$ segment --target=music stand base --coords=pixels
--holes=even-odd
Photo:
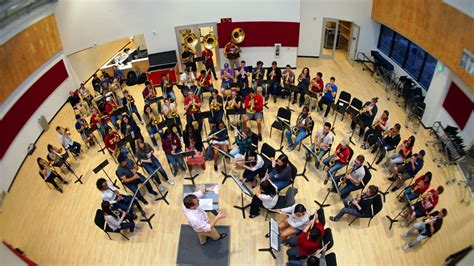
[[[271,248],[262,248],[257,250],[263,252],[267,251],[270,252],[270,253],[275,260],[276,258],[276,256]]]
[[[386,217],[390,222],[389,230],[391,230],[394,223],[398,222],[398,219],[392,218],[390,216],[386,215]]]
[[[192,184],[195,185],[195,181],[194,181],[197,177],[199,174],[194,174],[196,175],[191,175],[188,177],[183,178],[186,180],[191,180]]]
[[[140,219],[141,222],[145,222],[149,225],[150,229],[154,229],[153,228],[151,224],[151,222],[152,218],[156,215],[154,214],[152,214],[152,215],[148,217],[144,216],[142,217],[144,218]]]
[[[79,178],[74,172],[74,174],[76,178],[76,181],[75,179],[74,183],[78,183],[83,184],[82,180],[81,180],[83,176],[84,175],[80,175]]]
[[[250,207],[250,204],[243,206],[234,205],[233,207],[237,209],[241,210],[243,218],[244,220],[245,218],[245,210]]]
[[[162,195],[160,191],[161,196],[156,198],[155,201],[163,200],[167,205],[170,205],[166,198],[167,194],[168,196],[168,191],[167,191],[163,194]]]
[[[321,203],[316,200],[313,201],[321,208],[323,208],[331,206],[330,204],[325,204],[324,200],[323,203]]]
[[[306,173],[306,168],[304,168],[303,172],[299,174],[296,175],[296,177],[300,176],[304,177],[304,178],[308,183],[309,181],[309,180],[305,173]]]
[[[228,174],[223,171],[221,171],[221,173],[224,177],[223,181],[222,182],[223,185],[227,179],[231,177],[232,176]]]
[[[373,167],[374,163],[367,163],[368,169],[368,170],[372,170],[377,171],[377,169]]]

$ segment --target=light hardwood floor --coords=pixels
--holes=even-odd
[[[29,257],[40,264],[175,264],[177,253],[180,225],[186,223],[181,207],[182,185],[190,181],[183,181],[182,171],[175,179],[176,185],[169,187],[169,206],[161,202],[154,202],[150,196],[146,195],[151,204],[146,207],[147,212],[156,214],[153,222],[154,230],[144,225],[139,234],[126,241],[114,234],[112,242],[93,223],[95,211],[100,205],[100,194],[95,187],[95,181],[103,174],[95,175],[91,170],[105,158],[112,162],[106,170],[113,178],[116,166],[109,156],[97,152],[97,148],[84,149],[85,153],[78,161],[72,160],[73,167],[84,176],[84,185],[72,184],[65,186],[63,194],[50,190],[39,177],[36,157],[45,156],[47,143],[57,144],[57,137],[54,128],[58,125],[73,127],[73,111],[67,104],[51,123],[50,128],[37,142],[37,150],[27,158],[17,177],[13,186],[4,203],[0,218],[0,237],[9,243],[24,250]],[[396,223],[391,231],[385,215],[395,216],[401,207],[393,193],[389,194],[383,209],[368,229],[366,218],[348,227],[348,217],[337,223],[327,220],[326,227],[332,228],[334,237],[334,251],[340,265],[360,264],[373,265],[389,264],[406,265],[422,264],[427,265],[440,265],[448,255],[474,243],[473,207],[460,204],[460,189],[458,185],[445,186],[438,208],[447,208],[449,212],[440,231],[421,247],[405,252],[401,248],[403,240],[400,234],[405,231]],[[288,260],[283,250],[275,260],[267,253],[257,252],[258,248],[266,247],[268,242],[264,235],[268,225],[262,216],[255,219],[242,219],[240,211],[231,207],[240,202],[240,193],[233,181],[229,180],[220,188],[220,206],[229,216],[220,223],[231,227],[230,265],[282,265]],[[297,73],[305,66],[310,66],[312,75],[319,71],[324,73],[323,81],[328,81],[330,76],[335,76],[339,91],[344,90],[364,101],[374,96],[380,97],[379,112],[389,109],[392,123],[402,122],[402,139],[412,134],[404,126],[406,113],[392,101],[387,101],[383,87],[375,82],[373,78],[358,65],[352,66],[339,52],[334,59],[298,59]],[[322,175],[315,170],[313,164],[308,164],[309,183],[299,176],[294,186],[299,189],[296,200],[311,210],[316,209],[315,199],[322,200],[326,193],[326,188],[322,182]],[[432,187],[444,184],[446,176],[453,176],[459,180],[463,177],[455,166],[442,170],[433,163],[429,151],[423,171],[431,170],[434,176]],[[278,107],[286,106],[286,101],[280,100],[275,104],[269,103],[270,110],[265,110],[264,141],[277,148],[281,136],[276,132],[269,139],[269,131]],[[206,170],[198,175],[197,183],[221,182],[222,176],[212,171],[212,162],[208,162]],[[415,152],[425,148],[425,142],[431,139],[427,130],[421,128],[416,136]],[[331,206],[325,209],[326,216],[334,215],[343,205],[338,197],[331,195],[328,200]],[[346,137],[349,121],[346,116],[345,122],[337,121],[335,143]],[[389,184],[383,171],[374,172],[371,183],[385,189]],[[300,172],[303,168],[303,152],[294,151],[287,153]],[[135,86],[129,89],[137,100],[139,110],[143,107],[141,94],[142,86]],[[358,144],[354,147],[356,156],[362,152],[368,160],[372,160],[372,155],[360,149]],[[316,120],[316,130],[322,127],[322,118],[314,111],[312,115]],[[160,161],[166,165],[161,147],[158,152]],[[144,138],[149,141],[145,129],[141,125]],[[182,97],[179,95],[179,104],[182,109]],[[236,173],[241,174],[240,170],[231,169]],[[67,179],[74,180],[69,173]],[[73,133],[76,140],[81,138]],[[294,109],[301,111],[295,104]]]

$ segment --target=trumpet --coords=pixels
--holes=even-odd
[[[300,74],[298,77],[298,81],[299,83],[302,82],[303,78],[304,80],[303,74]]]
[[[250,114],[256,113],[255,106],[255,102],[253,97],[252,97],[249,103],[250,106],[249,107],[247,110],[247,113],[252,113]]]
[[[220,107],[216,99],[213,99],[210,105],[210,109],[213,111],[217,111],[221,108]]]
[[[197,112],[198,110],[194,97],[193,98],[191,104],[191,111],[193,112]]]
[[[235,97],[234,99],[233,97],[227,105],[226,109],[235,109],[237,104],[236,101]]]

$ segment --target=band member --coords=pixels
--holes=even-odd
[[[182,92],[184,97],[185,96],[186,96],[188,91],[192,90],[193,92],[196,88],[195,81],[195,76],[191,70],[190,68],[186,68],[184,72],[181,75],[180,80],[181,82],[185,87]]]
[[[418,231],[418,235],[414,239],[407,243],[402,247],[403,250],[407,250],[420,243],[423,239],[431,237],[441,229],[443,221],[443,219],[447,214],[447,210],[443,208],[441,211],[436,211],[430,214],[421,222],[415,223],[411,229],[402,235],[402,237],[407,237],[412,236],[415,231]]]
[[[137,159],[142,165],[144,167],[148,174],[153,174],[157,170],[165,181],[169,184],[172,185],[175,183],[169,179],[161,164],[154,154],[154,150],[150,144],[144,142],[143,139],[137,139]],[[160,191],[164,191],[164,189],[157,173],[156,172],[153,178],[157,181]]]
[[[137,209],[141,212],[142,216],[146,214],[138,201],[134,201],[132,196],[128,195],[121,194],[115,186],[111,182],[107,181],[103,178],[99,178],[96,182],[96,186],[101,193],[102,198],[103,202],[107,202],[113,205],[114,207],[127,210],[133,201],[133,205],[137,207]],[[134,216],[133,212],[133,208],[131,208],[132,217]]]
[[[85,143],[91,145],[91,146],[95,145],[94,137],[89,125],[86,120],[82,118],[80,114],[76,114],[75,116],[76,120],[75,127],[81,136],[81,137]]]
[[[416,199],[426,191],[427,191],[430,185],[432,178],[432,173],[429,171],[423,175],[419,176],[414,182],[413,184],[409,186],[404,190],[404,194],[406,198],[409,201]],[[403,197],[400,197],[398,201],[403,202]]]
[[[319,112],[322,113],[323,108],[323,104],[327,106],[324,114],[323,121],[325,122],[331,108],[334,103],[337,92],[337,87],[335,84],[335,78],[331,76],[330,81],[330,82],[326,84],[324,91],[324,93],[321,99],[318,103]]]
[[[125,138],[129,135],[130,135],[132,139],[133,140],[129,142],[134,155],[135,153],[136,155],[136,146],[135,142],[139,139],[143,139],[140,128],[138,126],[134,120],[125,115],[123,118],[122,122],[120,125],[120,130],[122,134],[123,138]]]
[[[162,80],[160,85],[162,90],[162,94],[165,99],[167,98],[171,99],[172,102],[176,101],[176,97],[173,90],[174,86],[172,82],[170,81],[168,73],[161,75]]]
[[[91,127],[97,125],[97,127],[103,138],[106,134],[106,133],[105,129],[107,125],[107,122],[101,117],[103,117],[99,110],[95,109],[97,108],[92,108],[92,114],[90,119],[90,123]]]
[[[291,247],[287,250],[288,260],[291,261],[301,261],[311,255],[315,253],[321,248],[322,244],[322,240],[324,236],[324,226],[319,220],[316,214],[311,221],[309,221],[307,225],[299,235],[289,238],[286,242]],[[321,265],[321,260],[319,260],[317,265]]]
[[[118,125],[117,120],[121,120],[123,115],[116,112],[117,111],[119,107],[118,105],[112,97],[107,97],[106,100],[105,108],[105,112],[108,116],[109,117],[111,122],[115,128],[118,128]]]
[[[50,144],[48,144],[47,146],[48,156],[47,154],[47,159],[51,164],[51,166],[58,167],[63,168],[61,167],[65,167],[71,172],[73,172],[71,165],[67,162],[68,154],[65,152],[63,155],[63,149],[61,148],[57,148]]]
[[[296,125],[292,126],[290,130],[286,130],[286,135],[289,147],[287,148],[291,151],[296,148],[299,144],[306,136],[311,134],[312,129],[314,125],[314,122],[312,118],[309,114],[309,107],[305,106],[304,106],[301,112],[296,121]],[[292,135],[296,135],[294,143],[293,143],[292,139]]]
[[[245,108],[247,112],[243,119],[243,127],[246,128],[249,120],[254,120],[257,122],[258,136],[260,141],[262,141],[261,128],[261,123],[263,116],[263,107],[264,101],[263,97],[255,92],[256,91],[251,91],[249,95],[245,98],[244,105]]]
[[[278,226],[280,230],[280,237],[282,241],[286,241],[288,238],[298,234],[302,232],[310,221],[309,219],[310,217],[307,212],[303,204],[294,204],[291,206],[280,209],[274,209],[274,211],[277,211],[284,216],[283,220],[279,222]]]
[[[86,102],[89,109],[93,107],[92,101],[93,99],[93,97],[89,90],[85,87],[84,83],[82,83],[81,82],[80,87],[78,90],[79,93],[81,98],[82,98],[83,102]]]
[[[137,232],[134,230],[139,228],[136,226],[132,215],[123,210],[119,208],[113,207],[108,201],[102,201],[101,206],[106,224],[112,230],[115,232],[120,232],[121,230],[128,229],[130,233]]]
[[[198,96],[194,95],[194,91],[190,90],[189,92],[188,90],[188,96],[184,98],[184,109],[186,112],[186,120],[188,125],[194,121],[198,121],[198,132],[201,132],[203,121],[202,123],[202,118],[196,117],[195,118],[195,114],[200,113],[200,109],[202,105],[202,104]]]
[[[367,189],[359,195],[359,196],[352,200],[343,200],[344,208],[340,210],[336,216],[330,216],[329,219],[334,222],[338,221],[342,218],[345,213],[350,214],[356,217],[366,217],[372,213],[372,204],[379,191],[378,187],[373,185],[369,185]]]
[[[68,184],[68,182],[62,178],[59,174],[54,171],[47,161],[43,159],[38,157],[37,159],[37,163],[39,167],[40,171],[39,172],[44,181],[53,185],[57,191],[58,190],[61,194],[63,191],[55,181],[55,178],[59,179],[63,184]]]
[[[106,130],[107,134],[104,138],[104,142],[105,146],[110,153],[116,157],[117,157],[121,154],[126,155],[128,151],[127,147],[125,145],[122,147],[117,147],[117,143],[119,142],[121,138],[118,133],[114,131],[112,127],[107,127]]]
[[[267,79],[269,82],[269,86],[268,88],[269,94],[273,95],[274,99],[274,103],[276,103],[276,99],[281,93],[281,88],[280,88],[282,73],[281,75],[281,71],[277,66],[277,62],[273,61],[271,66],[267,71]]]
[[[165,98],[163,101],[162,109],[163,115],[167,118],[174,118],[178,116],[179,116],[178,111],[176,106],[176,102],[171,102],[170,98]]]
[[[263,67],[263,63],[262,61],[258,61],[257,63],[257,67],[253,69],[252,73],[252,77],[253,87],[254,91],[257,91],[257,87],[260,86],[262,87],[262,95],[266,96],[267,94],[267,84],[263,83],[263,82],[265,75],[265,70]]]
[[[142,118],[141,117],[136,106],[135,101],[132,95],[129,94],[128,90],[124,90],[123,92],[124,96],[122,99],[122,105],[125,106],[126,106],[127,113],[130,117],[134,114],[138,117],[139,121],[143,124]]]
[[[257,181],[256,176],[258,175],[262,180],[266,170],[263,166],[264,166],[264,161],[262,157],[254,150],[250,150],[245,153],[245,159],[241,159],[236,161],[236,165],[245,169],[243,173],[243,178],[248,182],[252,182],[252,188],[256,188]]]
[[[233,88],[232,90],[231,88],[231,94],[226,98],[225,107],[226,110],[238,110],[241,108],[242,104],[242,98],[238,95],[237,90]],[[229,123],[235,127],[240,127],[241,115],[237,113],[235,114],[227,114],[227,116]]]
[[[210,49],[206,48],[202,51],[201,56],[202,56],[204,65],[205,65],[206,71],[210,71],[212,74],[215,80],[218,80],[216,75],[215,68],[213,60],[213,53]]]
[[[409,207],[404,210],[400,215],[406,219],[401,224],[401,226],[406,226],[413,222],[417,218],[425,216],[433,210],[439,202],[439,195],[444,192],[444,186],[438,186],[437,189],[432,189],[421,195],[416,203]]]
[[[316,168],[319,168],[321,159],[330,149],[332,145],[334,137],[330,130],[331,130],[331,125],[329,122],[325,122],[322,130],[318,130],[315,135],[314,144],[310,146],[311,150],[314,152],[316,152],[315,165]],[[311,157],[308,151],[306,154],[306,159],[308,162],[311,158]]]
[[[287,64],[285,69],[282,74],[283,84],[284,88],[288,88],[287,89],[292,85],[294,85],[295,81],[295,75],[293,71],[291,70],[291,66],[288,64]]]
[[[222,79],[221,86],[221,92],[224,96],[225,94],[225,90],[230,88],[232,81],[233,83],[234,75],[234,70],[231,68],[230,67],[228,63],[225,63],[224,65],[224,69],[221,70],[220,75],[221,81]]]
[[[350,126],[351,130],[347,133],[352,135],[352,131],[354,131],[357,124],[357,120],[359,120],[359,124],[360,128],[358,136],[362,137],[366,127],[372,124],[375,116],[376,116],[378,109],[377,105],[376,105],[378,101],[378,97],[376,97],[371,99],[371,101],[366,102],[362,107],[362,108],[359,113],[356,117],[356,119],[353,118]]]
[[[306,91],[308,90],[308,88],[310,80],[310,71],[308,67],[305,67],[299,75],[298,78],[298,84],[296,90],[294,91],[293,102],[291,103],[295,104],[296,103],[298,94],[300,94],[299,103],[300,108],[303,104],[304,104]]]
[[[144,198],[138,189],[138,186],[146,181],[146,178],[142,174],[138,172],[138,166],[133,160],[129,159],[125,156],[122,155],[118,157],[119,164],[116,172],[123,185],[130,189],[134,193],[136,193],[136,197],[144,204],[147,205],[148,201]],[[153,195],[157,195],[159,194],[155,191],[153,189],[150,182],[146,182],[145,186],[146,186],[148,192]]]
[[[253,146],[253,142],[251,137],[253,133],[251,132],[250,128],[244,127],[241,133],[237,128],[234,127],[234,140],[237,147],[233,148],[229,153],[232,157],[233,156],[235,160],[243,158],[246,153],[247,152],[254,149]]]
[[[423,168],[424,164],[424,160],[425,152],[424,150],[420,150],[420,152],[405,160],[404,164],[399,165],[395,166],[391,169],[392,176],[387,179],[394,182],[393,187],[391,191],[396,191],[403,183],[407,179],[412,178]]]
[[[195,76],[196,76],[197,66],[195,60],[195,53],[189,46],[185,45],[184,46],[184,50],[181,55],[181,59],[184,64],[186,69],[190,69],[194,75]]]
[[[374,138],[378,138],[382,136],[382,134],[390,128],[390,124],[389,113],[387,110],[384,110],[382,114],[377,118],[373,121],[375,121],[373,125],[364,133],[364,139],[363,137],[364,142],[361,146],[361,148],[366,149],[369,147],[368,140],[369,137]]]
[[[98,94],[102,94],[102,89],[100,85],[101,80],[100,79],[97,75],[98,74],[93,74],[92,85],[94,89]]]
[[[346,173],[338,176],[335,176],[334,179],[338,185],[340,191],[340,195],[341,199],[347,198],[352,191],[362,188],[364,186],[363,181],[365,174],[365,168],[362,166],[366,158],[362,155],[358,155],[352,164],[352,168],[351,166]],[[336,190],[333,183],[333,188],[329,188],[328,191],[332,192],[336,192]]]
[[[81,152],[81,144],[77,143],[77,142],[72,140],[71,137],[71,133],[69,129],[68,128],[64,128],[60,126],[57,126],[56,129],[58,136],[59,141],[63,146],[63,147],[71,152],[77,156],[79,156]]]
[[[241,49],[236,45],[234,39],[230,38],[232,39],[226,44],[224,48],[224,52],[225,56],[229,59],[229,63],[232,69],[234,69],[238,66]]]
[[[344,138],[336,148],[335,153],[331,156],[327,157],[323,162],[324,165],[329,166],[326,179],[324,180],[324,184],[326,185],[329,179],[329,174],[335,175],[339,169],[343,167],[348,164],[348,160],[351,153],[351,152],[348,145],[349,145],[349,140]]]
[[[246,63],[243,59],[240,63],[240,65],[236,68],[235,73],[236,78],[237,76],[237,85],[240,89],[241,91],[249,87],[249,81],[250,71],[249,67],[246,66]]]
[[[415,141],[415,136],[411,135],[408,139],[403,141],[402,143],[393,154],[389,155],[384,165],[386,167],[389,169],[393,168],[394,165],[402,164],[403,163],[405,159],[409,158],[412,154],[413,148]]]
[[[188,156],[186,160],[188,168],[192,171],[193,166],[199,166],[202,170],[206,170],[205,163],[203,152],[203,144],[201,134],[194,128],[193,124],[188,124],[185,126],[185,130],[183,134],[183,138],[186,150],[187,151],[194,151],[196,155],[192,156]]]
[[[321,72],[317,72],[316,76],[311,80],[309,84],[309,88],[312,92],[316,93],[320,93],[322,92],[324,87],[324,83],[322,79],[323,75]]]
[[[256,190],[251,202],[250,209],[250,213],[249,217],[254,218],[258,216],[260,212],[260,208],[272,209],[276,206],[279,197],[277,188],[271,181],[270,179],[266,179],[261,182],[259,186]]]
[[[102,71],[102,75],[100,77],[100,85],[103,93],[109,91],[110,83],[110,77],[107,73],[103,72]]]
[[[113,66],[112,67],[113,75],[114,79],[116,79],[119,84],[122,85],[124,80],[125,80],[125,78],[122,71],[115,65]]]
[[[197,92],[197,96],[199,96],[203,93],[206,92],[210,92],[213,90],[212,79],[211,75],[210,75],[209,71],[202,70],[201,69],[200,74],[197,79],[197,85],[198,89]]]
[[[75,91],[70,91],[67,100],[71,105],[73,109],[78,110],[80,111],[82,108],[82,101],[79,93],[78,90],[73,90]]]
[[[267,175],[268,177],[277,188],[279,190],[280,190],[291,184],[292,180],[292,173],[290,163],[288,157],[284,154],[280,154],[277,159],[273,158],[272,157],[271,171],[270,169]]]
[[[210,133],[207,140],[212,141],[212,146],[227,153],[228,153],[229,149],[229,138],[227,129],[223,121],[219,120],[216,124],[216,127],[213,128]],[[220,152],[219,154],[218,150],[214,150],[214,170],[216,171],[218,170],[217,163],[219,156]],[[227,159],[229,158],[225,158],[223,159]]]
[[[209,98],[209,105],[211,113],[211,115],[209,118],[209,123],[212,125],[216,124],[217,122],[222,120],[223,114],[224,113],[223,108],[224,103],[223,100],[222,96],[218,94],[218,90],[215,88],[212,92],[211,96]]]
[[[142,92],[142,94],[144,101],[146,105],[151,105],[151,101],[154,96],[156,96],[156,91],[154,87],[152,85],[150,81],[145,81],[145,87]]]
[[[162,139],[162,146],[167,158],[169,162],[173,167],[173,176],[176,176],[178,169],[178,163],[180,167],[184,172],[186,169],[184,163],[183,157],[174,157],[174,155],[182,152],[182,145],[179,137],[173,132],[169,129],[165,129],[164,135]]]
[[[373,145],[373,147],[371,151],[371,153],[375,153],[379,148],[381,151],[379,157],[376,162],[376,164],[379,164],[385,157],[386,152],[390,151],[396,148],[396,147],[400,142],[401,141],[400,132],[401,126],[397,123],[394,127],[390,129],[383,134],[385,136],[382,140],[381,138],[381,143],[375,142],[377,144],[375,145],[371,142],[369,137],[368,142],[369,146]],[[382,150],[380,146],[378,145],[383,145],[383,149]]]
[[[155,112],[149,105],[145,105],[144,109],[144,113],[143,115],[146,127],[146,129],[151,139],[154,146],[158,146],[157,140],[156,139],[155,134],[160,134],[161,137],[162,133],[160,129],[158,127],[159,122],[160,123],[161,119],[160,115]]]

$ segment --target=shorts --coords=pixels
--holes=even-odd
[[[257,112],[255,113],[246,113],[247,116],[249,120],[257,120],[257,119],[261,120],[263,117],[263,112]]]

